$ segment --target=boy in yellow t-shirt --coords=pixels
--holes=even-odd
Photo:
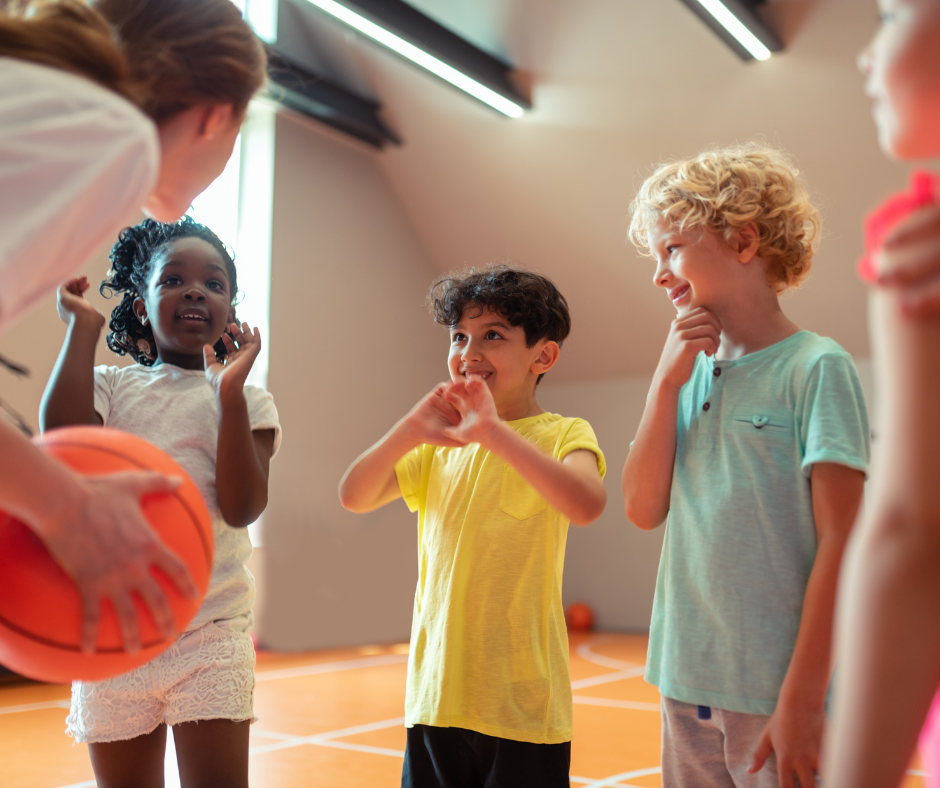
[[[418,516],[419,579],[416,590],[406,700],[407,743],[401,788],[441,788],[452,785],[503,788],[568,788],[572,710],[567,638],[560,594],[568,523],[585,526],[599,517],[606,504],[604,457],[588,422],[545,412],[536,400],[536,383],[555,365],[571,325],[566,301],[549,279],[523,269],[502,265],[438,279],[427,297],[436,322],[450,327],[449,383],[439,384],[377,443],[354,462],[339,485],[344,507],[366,513],[400,497]]]

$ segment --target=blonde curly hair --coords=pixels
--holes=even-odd
[[[780,293],[800,285],[808,276],[820,235],[821,219],[791,158],[781,151],[758,143],[707,150],[694,158],[662,164],[645,182],[631,205],[630,241],[646,256],[652,256],[647,232],[661,220],[677,225],[682,233],[700,227],[709,229],[728,241],[739,228],[755,222],[760,232],[759,257],[766,261],[768,280]]]

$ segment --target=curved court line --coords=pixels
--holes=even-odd
[[[578,646],[576,650],[577,655],[586,661],[600,666],[607,667],[620,671],[630,671],[638,669],[645,669],[645,665],[625,661],[595,653],[592,649],[592,646],[600,645],[605,642],[609,642],[610,638],[602,636],[585,642]]]
[[[631,671],[623,671],[596,676],[571,682],[572,689],[576,690],[638,677],[643,675],[645,669],[642,667],[638,667]]]

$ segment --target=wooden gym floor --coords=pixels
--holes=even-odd
[[[251,728],[250,785],[256,788],[398,788],[405,740],[402,718],[408,644],[292,654],[259,653],[254,711],[261,720]],[[571,640],[571,671],[575,702],[571,781],[572,788],[660,788],[659,749],[659,694],[642,680],[647,638],[640,635],[572,635]],[[85,745],[75,745],[63,732],[70,691],[66,686],[22,684],[0,687],[0,783],[7,788],[94,788],[95,784]],[[172,746],[168,748],[166,786],[179,786]],[[915,765],[903,788],[920,788],[925,784]]]

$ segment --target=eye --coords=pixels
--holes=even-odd
[[[180,277],[176,275],[171,275],[164,278],[163,284],[173,285],[180,284],[182,281]]]
[[[212,280],[208,283],[208,287],[217,289],[221,292],[225,292],[225,285],[221,282],[217,280]]]
[[[675,244],[671,244],[666,247],[667,254],[672,255],[675,250],[679,248],[679,245]]]
[[[486,333],[485,338],[490,340],[495,339],[501,339],[502,337],[496,330],[491,330]]]
[[[461,342],[466,340],[466,336],[462,333],[456,331],[452,336],[452,342],[455,343]]]

